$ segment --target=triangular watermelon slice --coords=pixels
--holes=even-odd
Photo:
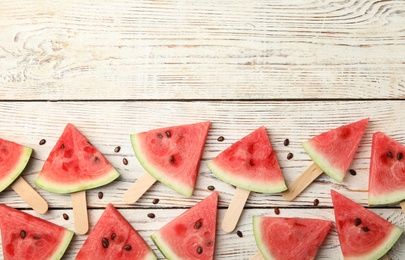
[[[217,211],[218,193],[215,192],[164,226],[157,232],[151,236],[153,240],[160,250],[168,260],[179,259],[208,260],[213,259],[214,255],[215,243],[216,227]]]
[[[305,218],[282,218],[276,217],[254,216],[253,219],[253,230],[256,243],[261,253],[265,259],[289,260],[294,259],[307,260],[314,259],[320,247],[332,226],[332,222],[325,220]]]
[[[5,140],[0,138],[0,192],[9,186],[22,172],[26,166],[30,158],[33,149],[18,144],[10,141]]]
[[[366,259],[370,260],[374,259],[378,259],[384,255],[395,243],[401,235],[403,231],[391,223],[337,192],[331,189],[332,201],[333,201],[335,217],[340,244],[343,255],[345,259]]]
[[[117,178],[119,174],[109,162],[72,124],[67,124],[62,134],[45,162],[39,175],[35,182],[36,185],[43,189],[56,193],[70,193],[89,189],[105,185]]]
[[[112,204],[108,204],[105,210],[92,231],[81,248],[76,257],[76,260],[99,259],[126,259],[149,260],[157,259],[155,255],[146,242],[131,225],[117,210]]]
[[[184,196],[191,196],[193,192],[199,168],[200,162],[203,152],[208,132],[210,125],[210,121],[193,124],[183,125],[156,129],[131,135],[132,146],[136,156],[141,164],[148,173],[161,182]]]
[[[43,259],[60,259],[65,252],[74,234],[73,232],[64,228],[42,219],[33,216],[0,203],[0,225],[2,241],[3,256],[5,260],[18,259],[34,259],[38,260]]]
[[[368,124],[369,119],[368,118],[349,124],[341,126],[337,128],[316,136],[302,144],[304,149],[316,164],[322,170],[333,179],[339,182],[342,182],[349,169],[350,166],[365,130]]]
[[[262,126],[233,144],[206,165],[215,176],[228,183],[246,190],[265,193],[274,193],[283,191],[287,189],[275,152],[272,147],[265,128]]]
[[[369,205],[384,205],[397,203],[405,199],[405,146],[387,136],[379,131],[373,134],[370,168],[369,182],[368,199]]]

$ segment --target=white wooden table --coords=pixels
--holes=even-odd
[[[220,194],[218,223],[220,223],[234,190],[232,186],[219,180],[209,172],[205,164],[234,142],[262,125],[266,127],[288,185],[312,163],[301,147],[302,142],[324,131],[369,116],[370,122],[351,167],[357,171],[357,176],[348,175],[341,185],[323,174],[293,202],[284,201],[281,195],[251,193],[237,229],[244,233],[242,238],[235,233],[224,233],[218,226],[215,259],[248,259],[258,251],[253,238],[251,219],[255,215],[276,216],[273,209],[280,208],[280,217],[310,217],[334,220],[329,189],[334,189],[367,207],[368,172],[372,132],[382,131],[405,144],[405,1],[350,0],[256,1],[227,0],[221,1],[171,1],[167,0],[117,1],[20,1],[0,0],[0,137],[34,148],[33,156],[22,176],[32,185],[47,156],[67,123],[73,123],[111,162],[122,175],[109,185],[87,192],[91,229],[108,203],[113,203],[140,233],[158,256],[163,258],[149,236],[172,219],[210,194],[206,186],[213,185]],[[129,134],[165,126],[212,120],[193,198],[185,198],[158,182],[134,205],[124,204],[123,194],[143,171],[131,148]],[[51,209],[44,215],[38,215],[9,188],[1,193],[0,202],[28,212],[74,231],[72,208],[69,195],[58,195],[36,188],[48,202]],[[335,226],[318,252],[317,259],[342,259]],[[405,230],[405,217],[398,205],[370,209]],[[389,259],[405,259],[405,238],[404,234],[388,254]],[[64,258],[73,259],[87,236],[76,235]],[[289,146],[282,145],[286,137],[291,141]],[[294,156],[290,161],[285,158],[290,151]],[[69,221],[62,218],[64,212],[70,216]],[[115,146],[122,146],[119,153],[114,152]],[[216,140],[219,136],[225,136],[223,143]],[[147,217],[148,212],[157,215],[152,219]],[[105,194],[101,200],[97,195],[100,191]],[[319,205],[314,207],[313,200],[319,199]],[[46,144],[39,145],[40,139],[46,139]],[[129,161],[128,165],[122,164],[123,157]],[[151,204],[156,197],[160,200],[158,204]]]

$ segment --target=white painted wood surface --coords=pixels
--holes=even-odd
[[[70,195],[58,195],[36,188],[33,182],[66,123],[73,123],[111,162],[122,175],[107,186],[86,191],[91,231],[106,204],[113,203],[143,236],[159,258],[164,258],[148,237],[169,221],[210,194],[206,186],[213,185],[220,194],[217,241],[215,259],[250,259],[257,251],[251,227],[251,217],[255,215],[275,215],[274,210],[278,206],[281,217],[313,217],[334,220],[329,189],[335,189],[362,205],[367,206],[367,185],[372,132],[382,131],[405,144],[405,101],[405,1],[352,0],[254,1],[229,0],[221,1],[156,0],[128,1],[22,1],[0,0],[0,137],[34,148],[33,156],[22,176],[48,201],[50,209],[45,215],[37,215],[10,187],[0,194],[1,202],[74,230],[73,215]],[[313,163],[301,147],[302,142],[324,131],[369,116],[370,122],[351,167],[357,171],[357,176],[347,175],[343,183],[338,183],[323,174],[292,202],[287,201],[279,194],[262,194],[251,192],[237,228],[231,233],[222,232],[220,225],[235,188],[215,178],[206,167],[207,162],[233,143],[262,125],[266,127],[288,185]],[[134,204],[126,204],[123,198],[125,192],[144,171],[132,151],[129,134],[165,126],[198,122],[212,120],[194,194],[191,198],[185,198],[158,182]],[[342,259],[335,226],[320,249],[317,259]],[[405,230],[405,213],[396,205],[371,209]],[[405,234],[388,254],[389,259],[405,260]],[[63,259],[73,259],[87,236],[77,234]],[[282,145],[286,137],[291,141],[289,146]],[[236,236],[236,229],[243,232],[243,238]],[[153,219],[146,217],[151,211],[157,216]],[[71,219],[63,220],[62,213],[67,213]],[[101,200],[96,194],[101,191],[105,194]],[[290,151],[294,156],[290,161],[286,157]],[[216,140],[219,136],[225,136],[223,143]],[[120,152],[114,153],[115,146],[121,146]],[[319,199],[319,206],[313,206],[314,199]],[[157,205],[151,203],[156,197],[160,200]],[[40,139],[46,139],[45,145],[39,145]],[[123,157],[129,161],[128,165],[122,164]]]

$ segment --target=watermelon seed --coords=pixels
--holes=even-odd
[[[160,139],[163,138],[163,135],[159,133],[158,136]]]
[[[393,155],[391,151],[387,151],[389,152],[387,153],[390,158],[393,158]]]
[[[197,249],[197,253],[200,254],[202,254],[203,250],[202,247],[198,247]]]
[[[349,171],[351,175],[355,176],[357,174],[355,170],[351,169]]]
[[[367,227],[364,227],[361,229],[365,232],[369,232],[371,230]]]
[[[226,139],[222,136],[219,136],[217,139],[218,142],[221,142],[225,140]]]
[[[105,249],[106,248],[109,246],[109,242],[107,238],[103,238],[102,241],[102,245]]]
[[[397,155],[397,159],[398,161],[402,160],[403,156],[403,154],[402,153],[398,153]]]
[[[98,192],[98,198],[101,199],[103,198],[103,192],[99,191],[101,192]]]
[[[146,215],[150,218],[155,218],[155,214],[153,213],[149,213]]]
[[[170,131],[166,131],[166,135],[169,139],[171,136],[171,135]]]
[[[100,159],[96,156],[94,159],[95,164],[96,163],[99,162]]]
[[[207,188],[208,190],[213,191],[215,190],[215,187],[213,185],[209,185]]]
[[[65,213],[63,213],[63,218],[66,220],[70,219],[69,218],[69,216]]]
[[[33,236],[34,240],[39,240],[41,238],[37,235],[35,235]]]
[[[239,237],[243,237],[243,234],[239,229],[236,233],[238,236]]]
[[[122,147],[118,146],[116,148],[115,146],[114,152],[117,153],[122,149],[120,148]]]
[[[254,166],[253,162],[250,160],[249,159],[248,163],[250,166]]]
[[[64,149],[65,147],[63,143],[61,146],[61,149]]]
[[[39,143],[39,145],[43,145],[47,142],[46,141],[45,139],[41,139]]]
[[[129,251],[133,248],[129,245],[125,245],[127,246],[124,246],[124,250]]]
[[[277,206],[274,210],[274,213],[277,215],[281,214],[280,213],[280,211],[278,207]]]
[[[356,226],[359,226],[361,223],[361,219],[357,218],[356,218],[354,222],[355,227]]]
[[[289,144],[289,139],[288,138],[284,140],[284,146],[288,146]]]
[[[202,226],[202,222],[201,221],[197,221],[195,224],[195,228],[198,229]]]
[[[293,153],[288,153],[287,158],[289,160],[293,158]]]
[[[319,202],[318,198],[317,200],[316,198],[313,203],[315,205],[313,206],[318,206]]]
[[[26,237],[26,233],[23,229],[20,233],[21,238],[24,239]]]
[[[113,241],[116,237],[116,234],[114,233],[111,234],[111,238]]]
[[[169,159],[171,163],[174,163],[175,160],[173,156],[169,156],[171,157]]]
[[[152,203],[155,204],[157,204],[159,201],[160,200],[156,198],[154,199],[153,199]]]
[[[128,160],[125,158],[123,158],[123,163],[124,165],[128,165]]]

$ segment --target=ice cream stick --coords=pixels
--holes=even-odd
[[[124,195],[124,201],[129,204],[134,203],[153,185],[156,181],[156,179],[148,173],[146,172],[140,176],[138,180],[134,182],[130,188],[128,189]]]
[[[310,184],[319,176],[323,173],[323,170],[322,170],[314,163],[303,173],[294,181],[289,185],[287,190],[283,194],[284,199],[291,201],[295,198]]]
[[[237,186],[228,208],[225,214],[224,218],[222,222],[222,229],[226,232],[230,232],[234,230],[237,224],[243,210],[245,204],[250,193],[250,191],[238,187]]]
[[[40,194],[27,183],[24,178],[20,176],[11,184],[11,188],[24,200],[28,203],[28,205],[32,207],[36,212],[40,214],[44,214],[48,209],[48,205],[46,201],[42,198]]]
[[[265,259],[261,253],[259,251],[258,253],[249,259],[250,260],[265,260]]]
[[[86,195],[86,191],[80,191],[71,194],[73,209],[74,221],[75,225],[75,229],[78,234],[84,234],[88,232],[89,226],[87,207]]]
[[[402,201],[400,204],[400,205],[402,209],[403,213],[405,213],[405,201]]]

